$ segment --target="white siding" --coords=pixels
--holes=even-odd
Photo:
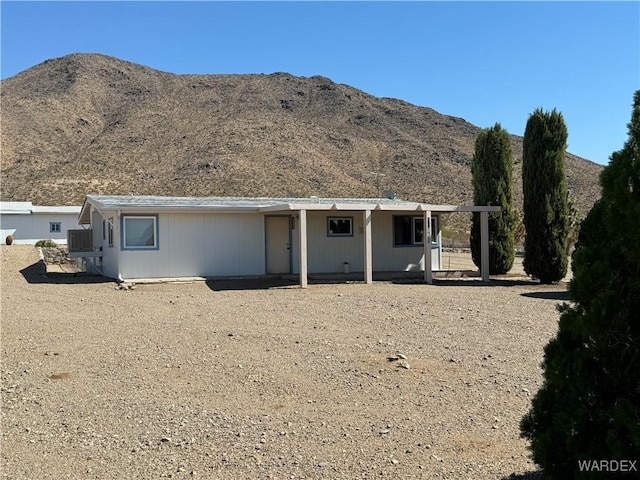
[[[158,250],[120,250],[120,232],[121,222],[115,211],[103,213],[114,218],[114,248],[109,248],[106,240],[102,240],[102,218],[98,215],[92,217],[95,238],[103,248],[103,274],[114,279],[120,273],[124,279],[265,275],[265,218],[263,214],[251,213],[162,213],[158,215]],[[308,273],[331,273],[343,271],[343,262],[348,261],[351,273],[364,271],[364,246],[363,215],[361,211],[349,212],[345,211],[329,212],[308,211]],[[420,270],[424,268],[423,247],[393,247],[392,212],[373,211],[372,216],[372,247],[374,271],[401,271]],[[328,237],[327,232],[327,217],[353,217],[353,237]],[[292,233],[292,273],[299,273],[299,220],[296,213],[292,212],[295,219],[295,229]],[[433,269],[440,269],[440,252],[436,247],[433,251]]]
[[[373,271],[424,271],[424,245],[394,247],[393,232],[393,215],[408,215],[406,212],[377,211],[372,213],[372,227]],[[436,270],[440,269],[440,246],[432,248],[432,269]],[[437,232],[433,232],[435,237]]]
[[[330,273],[343,272],[344,262],[348,262],[351,273],[364,271],[364,234],[363,215],[362,211],[353,211],[320,212],[308,211],[308,273]],[[373,271],[424,271],[424,247],[420,245],[403,247],[393,247],[393,215],[406,215],[407,213],[396,213],[389,211],[373,211],[372,216],[372,245]],[[329,217],[353,217],[353,236],[347,237],[328,237],[327,232],[327,222]],[[432,266],[434,270],[440,269],[440,247],[432,246]],[[294,240],[294,272],[298,273],[298,258],[299,244]],[[297,234],[292,237],[297,240]]]
[[[116,247],[119,233],[117,222],[117,212],[113,211],[103,211],[104,217],[96,210],[92,209],[91,216],[92,220],[93,246],[94,250],[102,248],[102,258],[101,265],[103,275],[112,278],[117,278],[118,272],[117,256],[118,252]],[[113,234],[113,246],[109,247],[109,228],[108,219],[113,218],[114,227]],[[103,233],[103,220],[104,222],[104,236]]]
[[[350,271],[364,271],[364,246],[363,215],[361,211],[315,212],[311,210],[308,214],[308,273],[326,273],[343,272],[344,262],[349,262]],[[328,236],[327,229],[328,217],[352,217],[353,236]]]
[[[158,226],[159,234],[157,250],[123,250],[119,251],[120,273],[124,279],[147,278],[205,277],[212,276],[256,275],[265,274],[264,241],[264,218],[262,214],[226,213],[182,213],[163,213],[158,215]]]
[[[59,244],[66,244],[67,240],[67,230],[83,228],[78,223],[78,213],[32,213],[30,214],[4,214],[0,215],[0,240],[3,244],[7,236],[12,235],[16,244],[34,244],[39,240],[52,240]],[[50,232],[50,222],[57,222],[61,223],[61,227],[60,232]]]

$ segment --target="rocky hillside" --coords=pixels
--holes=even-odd
[[[463,120],[395,99],[374,97],[364,92],[320,76],[305,78],[282,73],[266,75],[175,75],[98,54],[75,54],[45,62],[5,80],[1,83],[2,200],[29,200],[37,204],[80,204],[85,194],[237,195],[242,196],[378,196],[383,189],[392,189],[403,199],[435,203],[470,203],[472,199],[470,164],[479,128]],[[568,185],[579,209],[583,214],[600,194],[597,179],[602,167],[584,159],[567,154]],[[517,201],[520,206],[522,137],[513,136]]]

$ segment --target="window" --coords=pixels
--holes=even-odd
[[[394,246],[406,246],[423,245],[425,236],[424,225],[424,218],[421,216],[393,216],[393,228]],[[436,242],[437,230],[437,218],[432,216],[431,221],[432,242]]]
[[[53,233],[57,233],[61,232],[61,222],[50,222],[50,232]]]
[[[353,217],[328,217],[327,232],[327,236],[331,237],[340,236],[353,236]]]
[[[122,216],[122,249],[158,249],[157,238],[157,216]]]
[[[108,240],[108,245],[109,247],[113,247],[114,243],[113,242],[113,217],[110,217],[107,222]]]

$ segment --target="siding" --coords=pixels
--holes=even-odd
[[[424,245],[394,247],[393,232],[393,215],[407,215],[407,212],[399,212],[384,211],[380,212],[374,212],[372,220],[372,229],[373,271],[424,271]],[[436,248],[432,247],[432,270],[440,269],[440,247]]]
[[[67,240],[67,230],[83,228],[78,224],[78,213],[32,213],[30,214],[4,214],[0,215],[0,241],[4,243],[7,235],[13,235],[15,244],[34,244],[39,240],[45,240],[50,239],[60,244],[66,244]],[[61,222],[61,232],[50,232],[50,222]]]
[[[259,275],[265,274],[265,215],[255,213],[162,213],[158,215],[158,250],[120,250],[120,223],[115,212],[104,211],[105,216],[114,216],[114,247],[110,249],[102,238],[102,218],[98,215],[92,217],[95,237],[99,244],[103,246],[103,274],[115,279],[119,271],[124,279]],[[343,272],[343,262],[349,262],[351,272],[364,271],[364,250],[363,211],[316,212],[307,211],[308,273],[326,273]],[[392,212],[373,211],[372,218],[373,271],[398,271],[423,270],[423,246],[407,247],[393,247]],[[353,217],[353,237],[327,237],[327,217]],[[299,220],[295,211],[290,213],[295,217],[295,227],[292,233],[292,273],[299,273]],[[433,269],[439,269],[439,250],[433,249]]]
[[[350,272],[364,271],[364,215],[362,211],[315,212],[308,210],[308,273],[329,273],[342,272],[344,261],[349,262]],[[406,212],[372,211],[372,251],[374,271],[424,271],[424,250],[422,246],[393,247],[393,215],[406,215]],[[327,221],[328,217],[353,217],[353,237],[327,237]],[[294,230],[294,272],[298,273],[299,251],[298,233]],[[440,247],[432,247],[432,266],[434,270],[440,269]]]
[[[233,214],[163,213],[158,215],[159,245],[158,250],[123,250],[119,251],[120,272],[124,278],[161,278],[203,276],[264,275],[264,217],[260,214]]]

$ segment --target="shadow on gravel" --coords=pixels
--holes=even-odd
[[[33,284],[80,284],[103,283],[111,283],[115,280],[98,275],[82,273],[67,273],[47,272],[46,263],[42,260],[37,262],[19,271],[28,283]]]
[[[275,288],[285,288],[296,287],[299,285],[299,281],[285,278],[254,278],[250,279],[207,279],[205,283],[212,291],[237,290],[263,290]]]
[[[504,477],[500,480],[544,480],[544,476],[542,471],[536,471],[534,472],[529,472],[521,474],[516,474],[514,473],[506,477]]]
[[[569,291],[549,291],[545,292],[536,292],[522,293],[521,296],[531,298],[542,299],[563,301],[567,301],[571,300]]]
[[[485,282],[478,278],[443,279],[435,278],[433,280],[433,286],[475,287],[505,287],[530,286],[539,285],[539,282],[519,279],[492,279],[487,282]],[[421,279],[398,279],[391,282],[395,284],[427,284]]]

